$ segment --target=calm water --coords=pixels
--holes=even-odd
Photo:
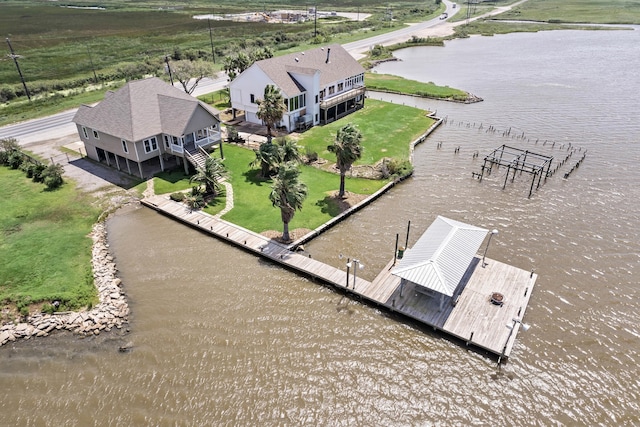
[[[640,122],[637,117],[640,61],[640,32],[567,32],[509,35],[453,41],[444,48],[422,48],[397,52],[402,62],[383,64],[378,71],[461,88],[486,99],[480,104],[462,105],[397,97],[393,101],[435,110],[448,121],[415,154],[416,176],[307,246],[314,257],[339,266],[338,254],[359,258],[366,266],[361,275],[371,280],[390,258],[396,233],[404,234],[409,220],[413,243],[438,214],[501,232],[491,243],[489,256],[540,274],[525,320],[533,327],[519,336],[510,361],[498,372],[494,360],[382,313],[175,223],[143,207],[123,212],[109,222],[110,239],[132,306],[130,332],[85,339],[65,335],[0,349],[1,425],[319,425],[344,426],[399,425],[640,425],[640,341],[638,273],[640,246],[640,210],[639,203]],[[479,158],[503,144],[564,158],[570,145],[588,153],[585,162],[565,181],[562,169],[528,199],[529,176],[519,176],[503,190],[503,170],[479,183],[470,176],[481,167]],[[134,346],[130,353],[118,353],[117,347],[130,341]],[[569,167],[579,159],[575,153]]]

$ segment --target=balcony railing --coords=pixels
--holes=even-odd
[[[360,86],[339,94],[330,98],[326,98],[320,102],[320,109],[326,109],[332,107],[336,105],[354,98],[360,95],[364,96],[366,88],[364,86]]]

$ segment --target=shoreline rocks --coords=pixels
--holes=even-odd
[[[88,311],[72,312],[58,312],[51,314],[39,313],[28,316],[26,321],[18,323],[10,323],[0,326],[0,346],[21,339],[28,339],[46,336],[57,330],[65,330],[86,336],[91,335],[98,335],[103,331],[109,331],[114,328],[120,328],[128,322],[129,308],[121,281],[117,276],[117,269],[107,241],[107,235],[105,223],[101,222],[94,225],[91,234],[93,240],[92,253],[92,263],[94,282],[98,292],[99,302],[95,307]]]

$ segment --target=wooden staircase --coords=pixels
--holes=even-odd
[[[188,161],[198,170],[204,170],[206,161],[209,156],[202,148],[193,144],[188,145],[190,146],[185,146],[185,156]]]

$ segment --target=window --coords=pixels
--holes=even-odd
[[[82,129],[83,135],[85,139],[88,139],[88,135],[87,128],[83,126]]]
[[[344,90],[344,84],[342,83],[338,83],[338,89],[337,87],[338,92],[340,92]]]
[[[251,103],[255,103],[255,96],[254,94],[250,94],[250,101]]]
[[[315,97],[315,103],[317,104],[319,100],[319,96],[317,94]]]
[[[99,139],[99,134],[97,130],[93,130],[93,135],[95,139]]]
[[[128,153],[129,152],[128,150],[127,141],[125,140],[121,140],[122,144],[122,148],[124,152],[124,153]]]
[[[330,95],[334,94],[335,90],[335,86],[331,86],[327,89],[329,89],[328,94]]]
[[[153,138],[146,139],[143,141],[145,153],[150,153],[150,152],[158,150],[158,147],[156,137],[151,137]]]
[[[166,149],[170,149],[170,145],[171,137],[168,135],[164,134],[163,137],[164,142]]]

